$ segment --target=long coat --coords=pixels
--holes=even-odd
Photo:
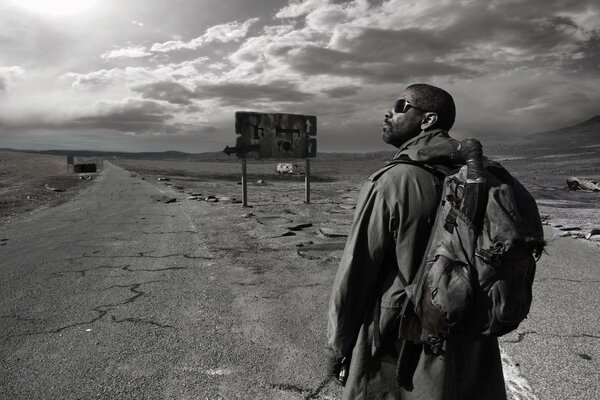
[[[422,350],[413,378],[414,388],[411,392],[397,386],[395,378],[398,354],[398,327],[401,306],[405,295],[404,288],[415,276],[427,243],[439,201],[439,178],[419,166],[398,163],[385,166],[367,179],[359,194],[353,225],[335,279],[330,302],[328,328],[328,345],[337,359],[351,354],[349,375],[344,390],[343,399],[460,400],[506,400],[502,368],[497,338],[447,340],[445,354],[438,356]],[[435,130],[422,133],[403,145],[395,157],[408,157],[413,160],[441,164],[453,164],[459,142],[450,138],[445,130]],[[380,340],[374,338],[374,316],[378,306]]]

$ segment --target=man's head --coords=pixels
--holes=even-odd
[[[452,96],[442,89],[426,84],[414,84],[406,88],[391,110],[385,116],[382,135],[384,142],[399,147],[408,140],[416,136],[423,131],[438,128],[449,130],[453,125],[455,118],[455,105]]]

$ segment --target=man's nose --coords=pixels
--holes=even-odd
[[[392,116],[391,111],[387,111],[389,112],[386,112],[384,117],[385,119],[386,120],[391,119]]]

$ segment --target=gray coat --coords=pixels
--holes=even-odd
[[[419,166],[403,164],[395,164],[384,167],[369,177],[360,192],[352,228],[335,279],[330,302],[328,328],[328,345],[337,358],[351,354],[350,372],[344,391],[343,399],[506,400],[506,395],[497,338],[447,340],[445,354],[440,356],[422,352],[413,377],[414,389],[410,392],[397,387],[395,379],[399,343],[397,339],[400,310],[405,294],[404,286],[414,278],[425,249],[438,204],[438,191],[439,179]],[[396,156],[408,156],[412,160],[452,164],[458,143],[441,129],[422,133],[405,144]],[[380,306],[379,330],[381,338],[378,347],[374,337],[374,310]]]

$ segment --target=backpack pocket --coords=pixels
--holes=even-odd
[[[500,336],[516,329],[520,322],[525,319],[529,311],[531,302],[531,293],[524,284],[518,284],[520,281],[497,280],[492,286],[488,294],[491,305],[491,323],[489,329],[489,334],[496,336]]]
[[[421,301],[422,322],[424,330],[431,336],[443,337],[450,333],[454,327],[464,321],[469,315],[472,308],[474,296],[473,283],[468,265],[449,259],[444,256],[439,255],[431,262],[425,281]]]

